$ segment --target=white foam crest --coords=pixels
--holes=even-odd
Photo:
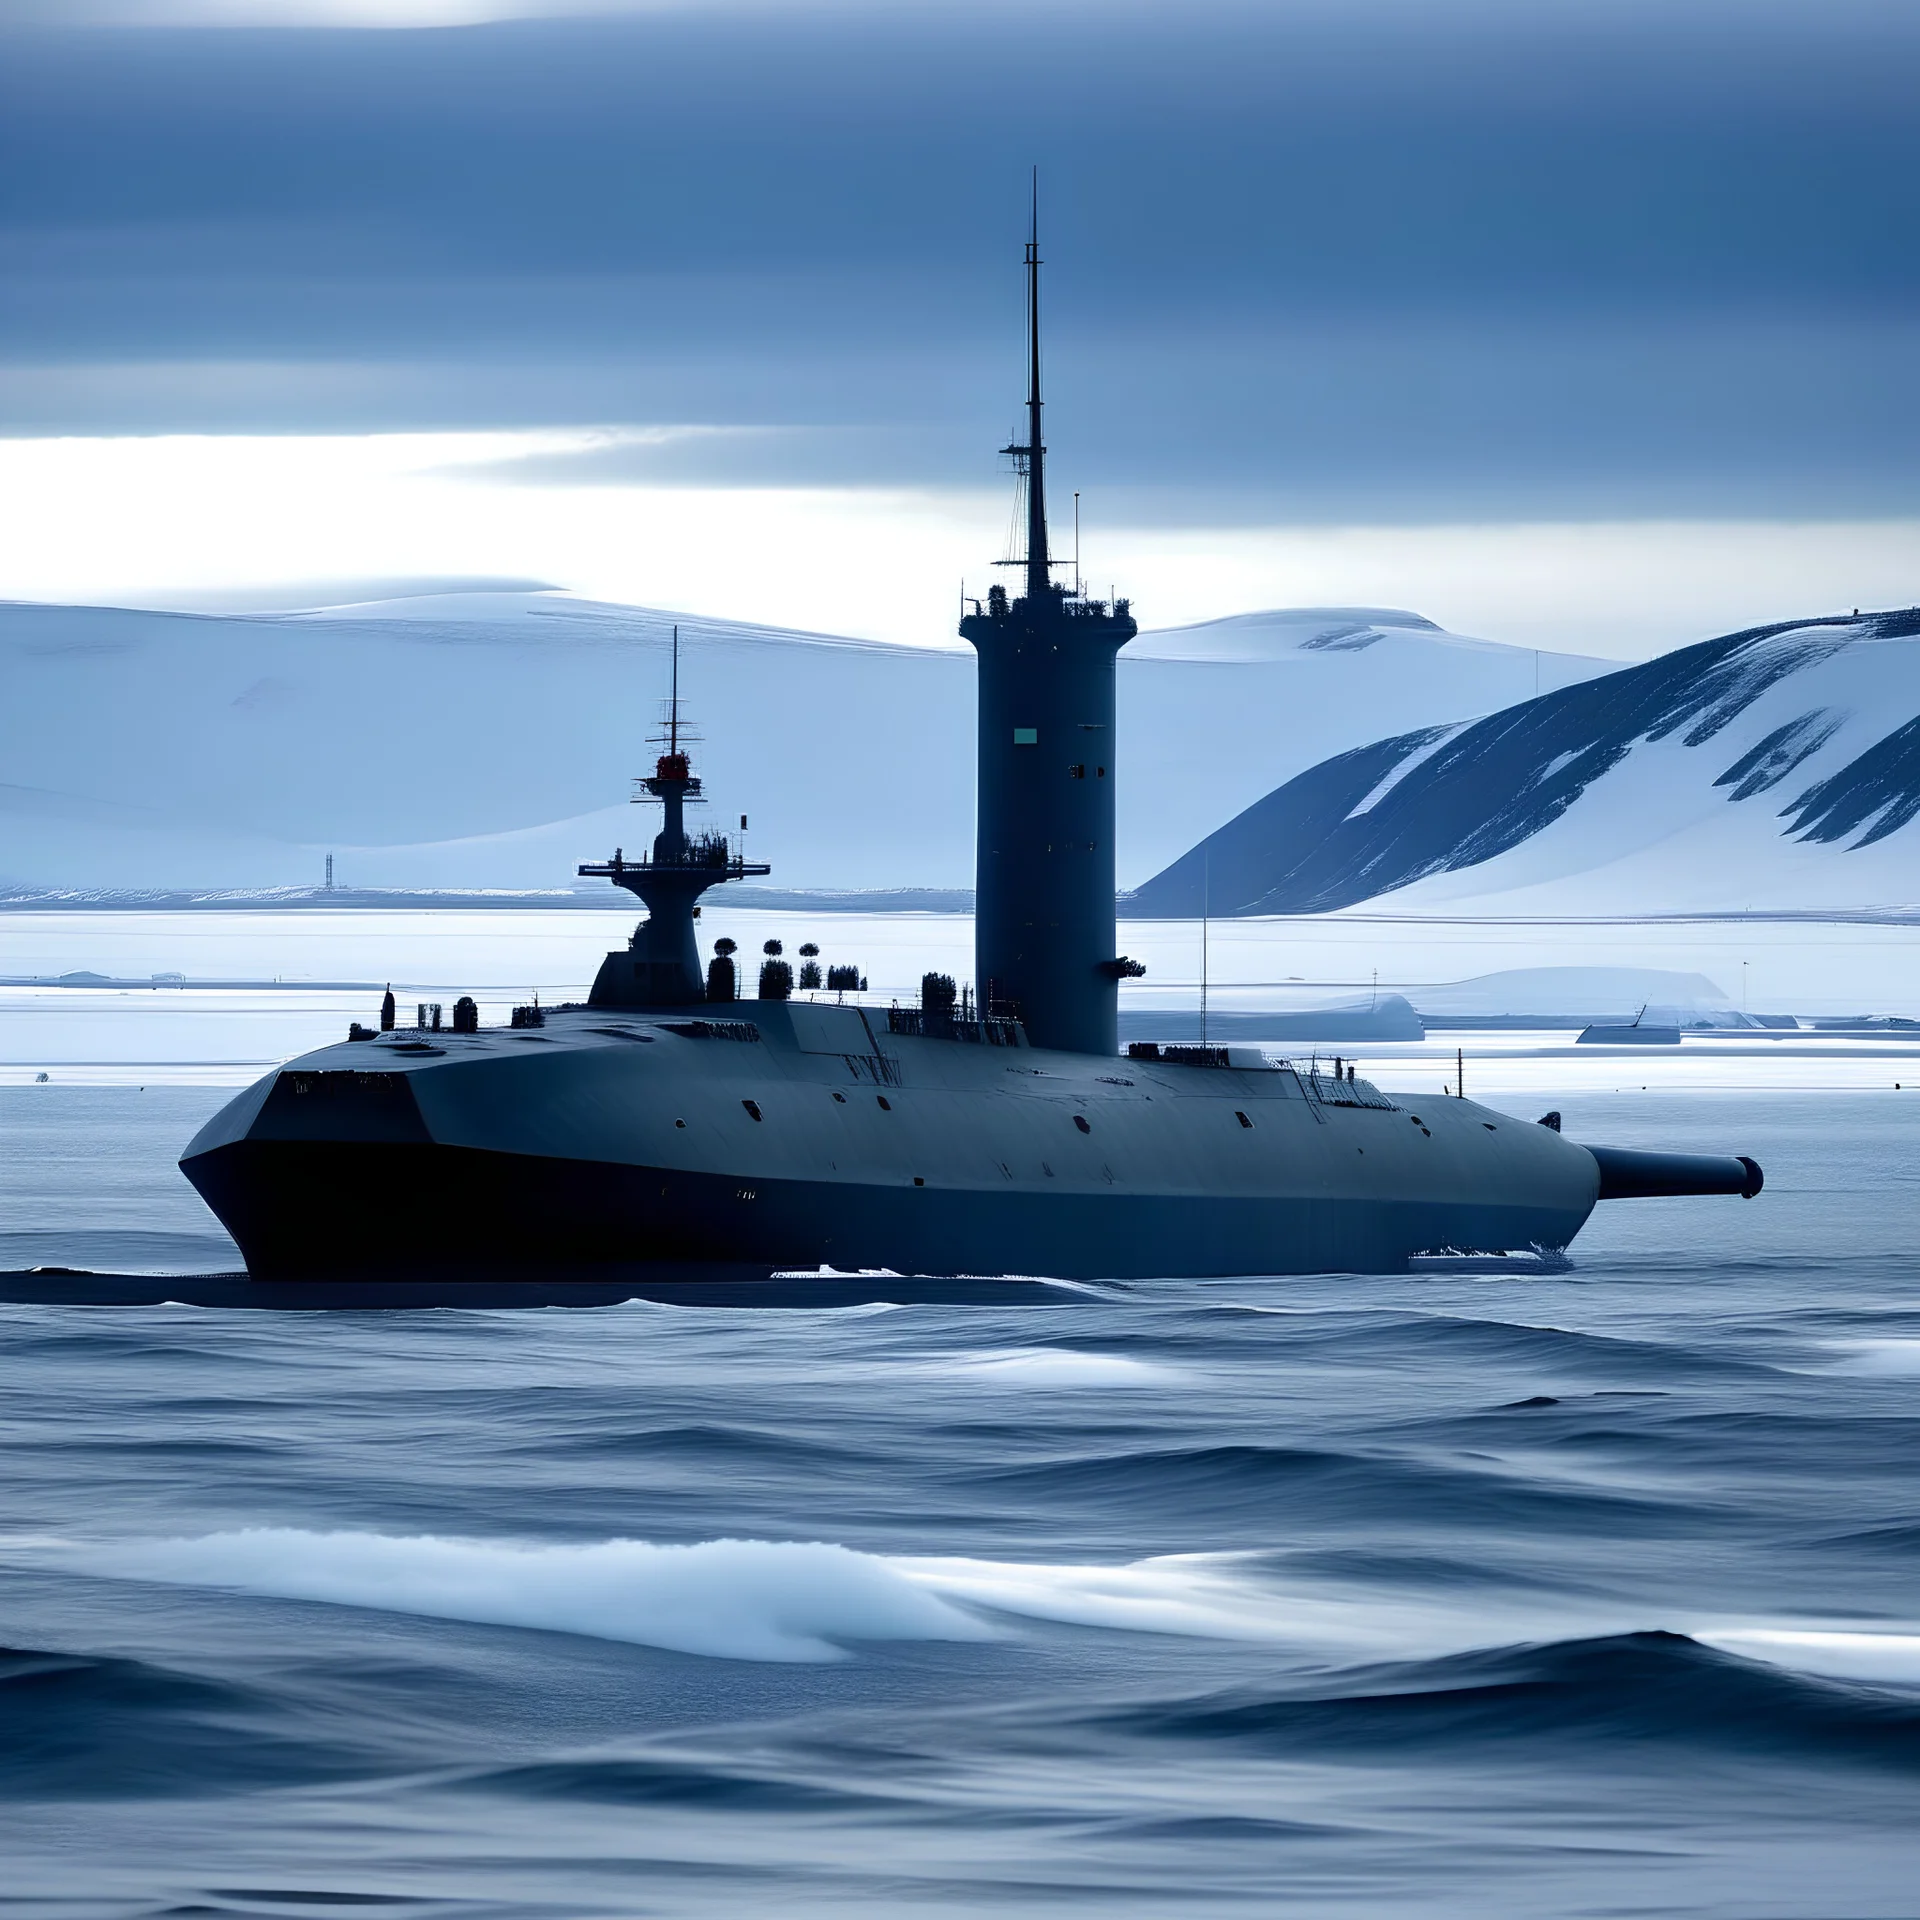
[[[1093,1630],[1264,1643],[1318,1663],[1429,1656],[1556,1634],[1618,1631],[1618,1620],[1541,1619],[1483,1601],[1468,1609],[1403,1598],[1273,1584],[1255,1554],[1173,1554],[1113,1565],[1004,1562],[953,1556],[876,1556],[833,1544],[723,1539],[680,1547],[621,1538],[583,1545],[531,1545],[459,1538],[259,1528],[203,1536],[84,1545],[21,1541],[100,1574],[496,1625],[564,1632],[718,1658],[815,1662],[843,1657],[847,1643],[883,1639],[967,1641],[999,1637],[984,1615]]]
[[[962,1640],[992,1637],[978,1620],[883,1559],[831,1544],[724,1539],[679,1547],[619,1539],[584,1545],[521,1545],[473,1539],[261,1528],[198,1537],[126,1542],[77,1550],[81,1563],[100,1573],[492,1624],[560,1631],[714,1657],[783,1661],[842,1658],[841,1642],[871,1639]]]
[[[1394,1597],[1276,1586],[1260,1576],[1255,1555],[1231,1552],[1159,1556],[1113,1565],[1010,1563],[951,1557],[902,1558],[892,1562],[902,1573],[954,1603],[1040,1621],[1103,1630],[1265,1643],[1315,1661],[1425,1657],[1539,1635],[1539,1619],[1484,1605],[1467,1610]]]
[[[1920,1633],[1772,1627],[1699,1630],[1692,1637],[1726,1652],[1824,1676],[1920,1683]]]
[[[1212,1312],[1226,1312],[1299,1317],[1321,1317],[1348,1313],[1354,1310],[1343,1307],[1309,1306],[1281,1306],[1239,1301],[1204,1302],[1202,1310]]]
[[[784,1331],[817,1324],[825,1328],[842,1321],[895,1313],[905,1310],[901,1302],[871,1301],[838,1306],[799,1304],[782,1306],[756,1305],[752,1311],[756,1321],[779,1321]],[[612,1305],[737,1329],[741,1322],[741,1308],[637,1296]],[[794,1276],[775,1274],[773,1278],[813,1278],[811,1274]],[[567,1314],[578,1309],[563,1307],[556,1310]]]
[[[778,1280],[832,1280],[875,1279],[898,1280],[906,1277],[897,1270],[882,1267],[876,1268],[839,1269],[826,1262],[814,1268],[774,1269],[769,1277]],[[878,1303],[893,1306],[901,1303]]]
[[[989,1349],[957,1354],[929,1366],[928,1372],[1016,1388],[1047,1387],[1156,1387],[1182,1383],[1190,1377],[1183,1369],[1125,1356],[1054,1347]]]
[[[975,1276],[1011,1286],[1026,1286],[1039,1287],[1109,1302],[1127,1299],[1133,1292],[1132,1283],[1118,1280],[1085,1280],[1042,1274],[1009,1271],[1003,1273]]]
[[[1007,1563],[956,1557],[901,1558],[893,1563],[905,1576],[946,1599],[1032,1619],[1113,1630],[1240,1640],[1300,1640],[1303,1628],[1333,1626],[1339,1609],[1265,1591],[1238,1572],[1239,1555],[1178,1555],[1113,1565]]]
[[[1829,1347],[1843,1355],[1841,1365],[1849,1371],[1888,1376],[1905,1376],[1920,1374],[1920,1339],[1892,1337],[1830,1342]]]

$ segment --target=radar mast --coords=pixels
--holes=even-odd
[[[1138,631],[1127,601],[1098,602],[1055,585],[1046,518],[1036,169],[1026,250],[1027,440],[1006,447],[1024,491],[1025,553],[1000,563],[1024,567],[1025,593],[1013,602],[998,585],[959,625],[979,660],[976,886],[976,974],[989,1012],[1019,1016],[1035,1045],[1098,1054],[1117,1052],[1117,982],[1144,970],[1115,952],[1115,667],[1117,652]]]
[[[611,861],[579,865],[580,877],[603,877],[638,896],[649,909],[626,950],[607,954],[590,993],[591,1006],[678,1006],[701,1002],[706,991],[694,928],[695,905],[703,892],[716,884],[771,872],[768,864],[747,862],[724,833],[708,831],[690,837],[685,828],[684,807],[704,802],[700,779],[692,773],[686,746],[695,738],[682,719],[679,685],[679,640],[677,623],[672,631],[670,690],[655,743],[664,747],[652,774],[636,779],[635,805],[657,800],[663,808],[662,828],[653,841],[650,856],[634,862],[617,849]]]

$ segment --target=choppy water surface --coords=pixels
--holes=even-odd
[[[1168,1913],[1910,1915],[1920,1880],[1920,1560],[1915,1095],[1587,1096],[1566,1117],[1587,1138],[1749,1150],[1769,1168],[1764,1197],[1605,1209],[1566,1272],[1184,1283],[1056,1293],[1054,1307],[346,1313],[1,1308],[0,1510],[0,1901],[27,1912],[305,1914],[367,1904],[395,1914]],[[217,1258],[219,1247],[168,1162],[218,1090],[0,1089],[6,1188],[0,1265]]]

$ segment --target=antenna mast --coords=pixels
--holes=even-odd
[[[670,701],[669,716],[669,753],[677,755],[678,751],[677,737],[678,719],[678,627],[676,622],[672,629]]]
[[[999,453],[1012,462],[1018,485],[1008,548],[995,564],[1024,569],[1024,594],[998,585],[961,617],[960,632],[978,651],[975,978],[995,1010],[1016,1010],[1033,1045],[1109,1057],[1117,1051],[1118,987],[1143,969],[1115,951],[1115,657],[1138,630],[1127,601],[1086,601],[1078,567],[1078,510],[1073,554],[1053,557],[1047,525],[1040,341],[1038,168],[1033,169],[1026,257],[1027,423]],[[1072,580],[1055,581],[1053,569],[1071,564]]]
[[[1029,239],[1026,248],[1029,344],[1029,401],[1027,528],[1027,595],[1030,606],[1038,609],[1050,589],[1050,561],[1045,511],[1040,354],[1039,269],[1037,222],[1037,165],[1033,171]]]
[[[1208,1044],[1208,994],[1209,972],[1210,894],[1210,849],[1203,852],[1202,968],[1200,1010],[1201,1044],[1203,1048]]]

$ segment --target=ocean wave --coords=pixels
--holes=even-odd
[[[1818,1675],[1911,1685],[1920,1684],[1920,1632],[1775,1626],[1701,1630],[1696,1636],[1707,1644],[1735,1654]]]
[[[1465,1465],[1398,1454],[1242,1442],[1209,1446],[1114,1449],[972,1474],[968,1480],[1029,1501],[1067,1502],[1078,1512],[1092,1506],[1133,1516],[1157,1514],[1182,1525],[1280,1519],[1348,1524],[1369,1521],[1588,1533],[1604,1522],[1657,1534],[1691,1522],[1646,1496],[1520,1474],[1489,1461]]]
[[[88,1571],[496,1625],[558,1631],[706,1656],[766,1661],[815,1661],[841,1658],[849,1640],[977,1640],[991,1632],[979,1620],[878,1557],[825,1543],[721,1539],[681,1547],[620,1538],[587,1545],[522,1545],[475,1539],[261,1528],[189,1538],[128,1541],[74,1550],[73,1558]]]
[[[597,1409],[572,1425],[561,1429],[550,1423],[511,1442],[510,1450],[539,1456],[561,1448],[569,1459],[597,1456],[612,1460],[669,1458],[689,1463],[709,1462],[725,1470],[752,1463],[793,1472],[823,1472],[859,1464],[865,1457],[856,1445],[832,1445],[815,1438],[720,1420],[651,1426],[610,1423]]]
[[[463,1774],[453,1783],[465,1789],[500,1793],[514,1798],[633,1807],[697,1808],[743,1815],[843,1815],[890,1804],[892,1798],[847,1784],[810,1779],[777,1764],[760,1768],[702,1753],[653,1751],[639,1754],[585,1754],[476,1770]]]
[[[953,1556],[880,1556],[833,1544],[726,1539],[679,1547],[619,1538],[586,1545],[518,1544],[479,1539],[262,1528],[203,1536],[66,1547],[53,1557],[96,1574],[572,1634],[721,1658],[780,1661],[831,1661],[862,1640],[980,1641],[1000,1637],[1013,1620],[1131,1633],[1266,1643],[1317,1659],[1373,1659],[1452,1650],[1523,1632],[1527,1621],[1492,1602],[1438,1605],[1424,1598],[1277,1577],[1268,1556],[1235,1552],[1163,1555],[1110,1564],[1009,1561]]]
[[[1717,1750],[1734,1756],[1849,1761],[1920,1772],[1920,1701],[1776,1668],[1671,1632],[1652,1631],[1477,1651],[1338,1676],[1338,1682],[1137,1704],[1097,1717],[1108,1736],[1255,1748],[1275,1755],[1321,1757],[1380,1750],[1403,1754],[1431,1748],[1575,1741]]]
[[[1421,1610],[1384,1599],[1374,1607],[1356,1606],[1351,1595],[1285,1589],[1262,1577],[1259,1556],[1229,1553],[1156,1556],[1112,1565],[1012,1562],[956,1557],[900,1558],[893,1563],[908,1577],[952,1601],[1031,1620],[1110,1631],[1282,1644],[1317,1654],[1376,1657],[1386,1648],[1405,1644],[1409,1631],[1422,1643],[1431,1637],[1432,1617],[1423,1614],[1424,1630],[1414,1624]]]
[[[1189,1384],[1193,1376],[1184,1368],[1122,1354],[1043,1346],[959,1353],[924,1366],[927,1373],[1020,1389],[1036,1387],[1147,1388]]]
[[[1920,1520],[1906,1520],[1823,1536],[1816,1544],[1832,1549],[1853,1550],[1875,1558],[1904,1559],[1920,1555]]]
[[[1542,1377],[1601,1378],[1609,1385],[1662,1384],[1675,1380],[1736,1379],[1777,1374],[1776,1365],[1690,1340],[1660,1340],[1623,1332],[1588,1329],[1484,1315],[1387,1309],[1327,1315],[1319,1320],[1270,1321],[1281,1350],[1292,1358],[1321,1349],[1344,1369],[1355,1371],[1384,1362],[1416,1362],[1423,1366],[1481,1362],[1522,1365]]]
[[[1899,1337],[1831,1341],[1828,1348],[1840,1355],[1838,1366],[1845,1371],[1869,1375],[1909,1377],[1920,1373],[1920,1339]]]
[[[278,1708],[247,1686],[138,1660],[31,1649],[0,1649],[0,1796],[10,1799],[91,1799],[188,1795],[280,1785],[349,1774],[363,1758],[338,1740],[317,1736],[312,1728],[272,1727]]]

